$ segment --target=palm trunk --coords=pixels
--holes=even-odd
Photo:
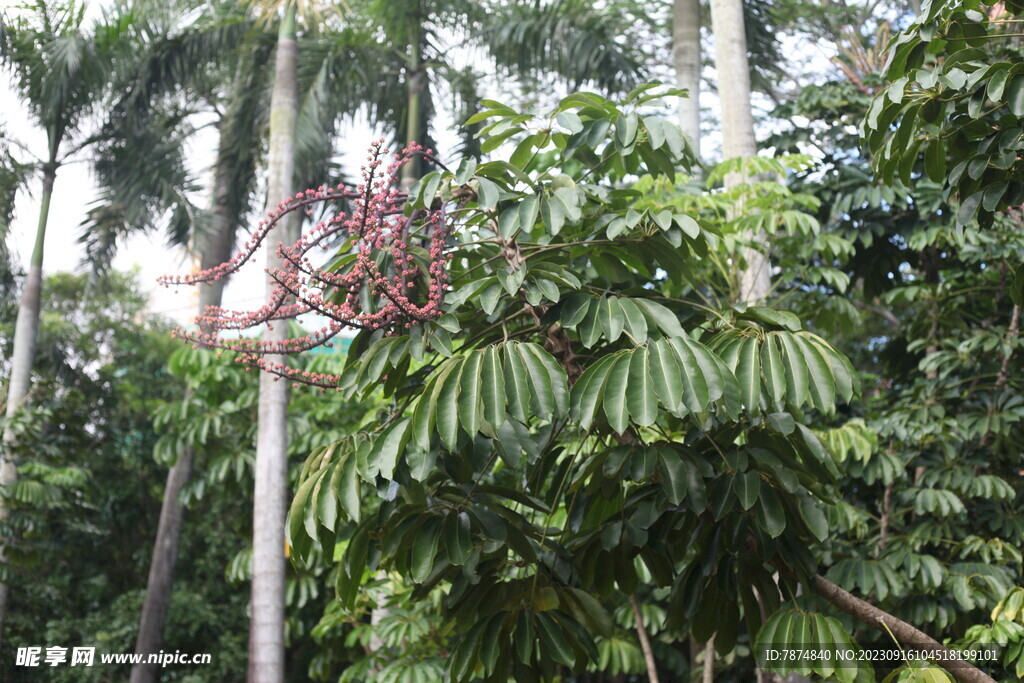
[[[677,88],[689,90],[689,97],[679,99],[678,112],[681,129],[694,141],[694,148],[699,154],[700,134],[700,109],[699,102],[701,67],[701,21],[699,0],[674,0],[672,23],[672,46]]]
[[[422,33],[418,8],[409,30],[409,68],[407,82],[407,98],[406,145],[416,142],[420,142],[422,110],[423,81],[421,47]],[[415,159],[401,168],[400,183],[402,191],[409,191],[419,177],[419,159]]]
[[[190,478],[194,457],[193,451],[186,448],[179,452],[177,460],[169,471],[165,487],[135,649],[135,653],[145,655],[159,652],[163,645],[163,631],[171,598],[174,572],[184,518],[184,507],[180,501],[180,492]],[[232,190],[228,176],[227,143],[222,137],[218,150],[218,155],[214,173],[213,230],[200,246],[200,267],[206,269],[227,261],[231,257],[236,221],[228,212],[228,195]],[[226,280],[218,279],[200,288],[198,312],[203,313],[207,307],[220,305]],[[129,683],[155,683],[159,677],[159,665],[147,663],[133,664]]]
[[[751,107],[751,92],[742,0],[711,0],[711,12],[715,42],[718,78],[722,115],[723,155],[725,159],[754,156],[757,152]],[[761,249],[748,248],[744,255],[746,266],[739,276],[739,299],[751,303],[764,302],[770,290],[770,263],[766,251],[766,236],[760,234],[746,236],[752,241],[760,244]],[[726,188],[732,187],[748,180],[740,174],[730,174],[725,181]]]
[[[51,161],[45,167],[42,182],[42,196],[35,243],[19,304],[14,338],[11,376],[8,386],[5,416],[8,425],[28,396],[31,383],[31,374],[39,327],[42,283],[42,271],[45,235],[56,172],[55,154],[51,154]],[[0,488],[5,489],[17,481],[17,463],[9,453],[14,444],[14,432],[5,424],[0,452]],[[0,583],[0,636],[5,621],[9,588],[6,584]],[[0,562],[6,562],[6,539],[0,539]],[[5,520],[10,512],[0,500],[0,521]]]
[[[285,679],[284,617],[286,560],[285,555],[285,524],[287,501],[287,415],[290,385],[267,373],[260,373],[257,444],[255,474],[251,609],[248,674],[249,683],[283,683]],[[271,104],[267,207],[271,209],[293,192],[295,135],[298,107],[297,76],[296,11],[295,2],[287,5],[279,30]],[[298,221],[295,213],[279,227],[280,232],[267,243],[267,268],[272,271],[282,265],[276,250],[276,243],[297,240]],[[283,340],[287,334],[287,322],[281,321],[267,329],[264,340]],[[283,363],[281,357],[267,357],[270,363]],[[274,283],[268,279],[267,287],[268,297],[274,288]]]

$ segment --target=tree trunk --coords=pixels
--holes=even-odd
[[[716,633],[712,635],[705,644],[705,654],[702,673],[702,683],[713,683],[714,677],[714,660],[715,654],[714,645]]]
[[[422,71],[423,67],[421,49],[422,33],[420,12],[418,2],[410,25],[408,38],[409,42],[407,92],[406,145],[420,141],[421,134],[422,102],[424,80]],[[420,176],[420,159],[414,159],[402,167],[400,174],[401,191],[408,192]]]
[[[163,645],[163,631],[172,593],[174,572],[184,518],[184,507],[180,501],[180,492],[190,478],[195,453],[190,449],[183,449],[169,471],[164,492],[135,649],[135,653],[145,655],[159,652]],[[228,176],[227,143],[222,136],[218,149],[218,156],[214,171],[213,228],[209,236],[199,237],[200,268],[207,269],[231,259],[237,219],[228,214],[228,195],[232,190]],[[200,287],[198,313],[202,314],[207,306],[220,306],[226,280],[219,279]],[[155,683],[159,677],[159,665],[146,662],[133,665],[129,683]],[[185,401],[190,397],[186,391]]]
[[[745,33],[742,0],[711,0],[711,11],[716,53],[716,65],[722,114],[723,154],[724,159],[755,156],[757,152],[751,107],[751,92],[748,57]],[[765,235],[748,235],[747,239],[759,245],[761,249],[747,248],[744,254],[746,265],[739,276],[739,299],[751,303],[757,303],[765,300],[770,290],[770,266]],[[730,174],[725,181],[727,189],[747,181],[741,174]],[[742,206],[738,206],[735,211],[742,211]]]
[[[635,623],[635,629],[637,633],[644,659],[649,683],[659,683],[655,660],[647,631],[643,623],[642,616],[637,599],[634,595],[629,595],[629,601],[633,612]]]
[[[287,415],[289,396],[289,384],[264,371],[260,376],[255,479],[250,638],[249,648],[248,679],[250,683],[283,683],[285,679],[284,619],[286,562],[285,553],[285,522],[287,507]],[[275,65],[275,76],[271,101],[267,207],[270,211],[281,201],[293,194],[295,134],[298,109],[297,74],[296,68],[297,48],[295,37],[296,11],[295,2],[287,4],[279,32]],[[276,244],[293,242],[297,238],[298,218],[293,212],[278,228],[279,232],[267,242],[267,267],[271,272],[282,264],[276,249]],[[265,340],[283,340],[287,335],[287,321],[279,321],[266,329]],[[282,363],[282,357],[269,356],[268,363]],[[276,286],[268,277],[268,298]]]
[[[45,166],[42,182],[42,196],[35,243],[19,304],[13,344],[11,377],[8,384],[5,415],[6,419],[0,451],[0,488],[5,489],[17,481],[17,469],[15,460],[10,453],[15,438],[13,430],[7,426],[27,399],[31,384],[31,374],[39,328],[42,284],[42,271],[45,236],[57,165],[52,160],[56,155],[51,153],[51,162]],[[7,610],[8,586],[0,582],[0,637],[2,632]],[[9,539],[0,539],[0,562],[6,562],[6,544]],[[0,522],[7,518],[9,511],[0,500]],[[56,148],[51,143],[51,151]]]
[[[145,658],[162,650],[163,630],[171,598],[174,566],[176,562],[185,507],[180,503],[180,492],[190,476],[194,455],[191,449],[183,449],[168,474],[161,509],[156,540],[154,544],[135,652]],[[144,662],[133,665],[130,676],[130,683],[153,683],[159,679],[159,665]]]
[[[681,129],[694,141],[694,148],[699,154],[700,144],[700,109],[699,102],[701,67],[701,17],[699,0],[674,0],[672,22],[673,58],[677,87],[688,90],[690,95],[686,98],[680,98],[678,105],[678,113]]]

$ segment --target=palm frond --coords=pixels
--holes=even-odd
[[[8,241],[12,222],[14,218],[16,197],[19,192],[26,190],[36,168],[34,164],[21,163],[11,152],[10,144],[3,130],[0,130],[0,292],[8,293],[14,285],[14,265]]]
[[[553,73],[574,89],[591,82],[605,92],[625,92],[643,79],[642,56],[626,41],[620,16],[609,9],[599,9],[586,0],[556,0],[552,2],[517,3],[504,12],[497,12],[483,30],[485,43],[498,66],[520,74]]]
[[[95,145],[98,156],[93,168],[100,194],[82,223],[83,231],[79,241],[85,246],[86,260],[97,273],[109,267],[118,243],[128,235],[164,227],[172,244],[187,244],[195,228],[207,219],[206,213],[192,202],[190,195],[200,189],[189,173],[183,155],[185,140],[193,131],[180,115],[169,115],[164,117],[151,117],[146,127],[126,131],[114,121],[104,129],[108,134]]]
[[[91,111],[98,105],[110,85],[113,66],[132,25],[127,15],[115,16],[87,30],[83,25],[83,6],[75,2],[49,2],[38,0],[35,4],[5,19],[0,57],[15,86],[36,122],[48,132],[54,145],[68,131],[74,131]]]

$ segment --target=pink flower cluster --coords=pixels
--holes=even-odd
[[[322,187],[306,190],[281,202],[262,221],[240,252],[224,264],[186,276],[163,276],[159,281],[166,285],[196,284],[226,278],[246,264],[263,244],[271,230],[289,214],[300,211],[312,216],[312,206],[351,203],[351,212],[335,212],[315,225],[293,245],[278,244],[277,251],[283,266],[266,271],[275,284],[268,302],[255,311],[235,311],[212,306],[196,319],[200,331],[175,330],[174,335],[201,346],[239,352],[238,361],[294,381],[326,388],[338,388],[340,376],[298,370],[267,356],[295,354],[321,346],[331,347],[331,340],[347,327],[372,330],[383,329],[393,333],[439,317],[447,280],[445,244],[449,229],[444,207],[413,210],[408,217],[403,216],[407,195],[395,189],[400,168],[415,156],[432,157],[430,152],[413,143],[382,170],[388,152],[380,139],[371,145],[367,164],[361,168],[363,181],[353,189],[343,184],[333,188]],[[319,314],[329,319],[329,324],[311,334],[279,341],[264,341],[256,338],[220,339],[219,331],[251,329],[308,313]],[[314,265],[307,254],[318,246],[325,251],[332,240],[342,238],[351,255],[350,262],[333,272]],[[419,239],[428,254],[423,264],[410,252],[410,243]]]

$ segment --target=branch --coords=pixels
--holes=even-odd
[[[637,601],[635,595],[630,595],[629,600],[634,614],[635,626],[643,654],[649,683],[660,683],[656,668],[655,660],[647,632],[644,626],[640,609]]]
[[[996,683],[995,680],[965,660],[955,651],[944,646],[913,626],[853,595],[820,575],[815,575],[812,581],[812,587],[817,594],[844,611],[870,626],[891,632],[900,643],[942,651],[944,655],[943,660],[938,663],[958,680],[964,683]]]
[[[1013,355],[1013,343],[1014,339],[1019,333],[1019,328],[1021,308],[1020,305],[1015,304],[1012,310],[1011,321],[1006,334],[1007,344],[1009,350],[1003,357],[995,386],[997,392],[1002,390],[1005,386],[1009,377],[1009,365]]]
[[[901,321],[888,309],[884,307],[867,303],[855,298],[848,299],[853,303],[855,307],[870,313],[880,316],[885,319],[894,330],[900,331],[903,326]]]

